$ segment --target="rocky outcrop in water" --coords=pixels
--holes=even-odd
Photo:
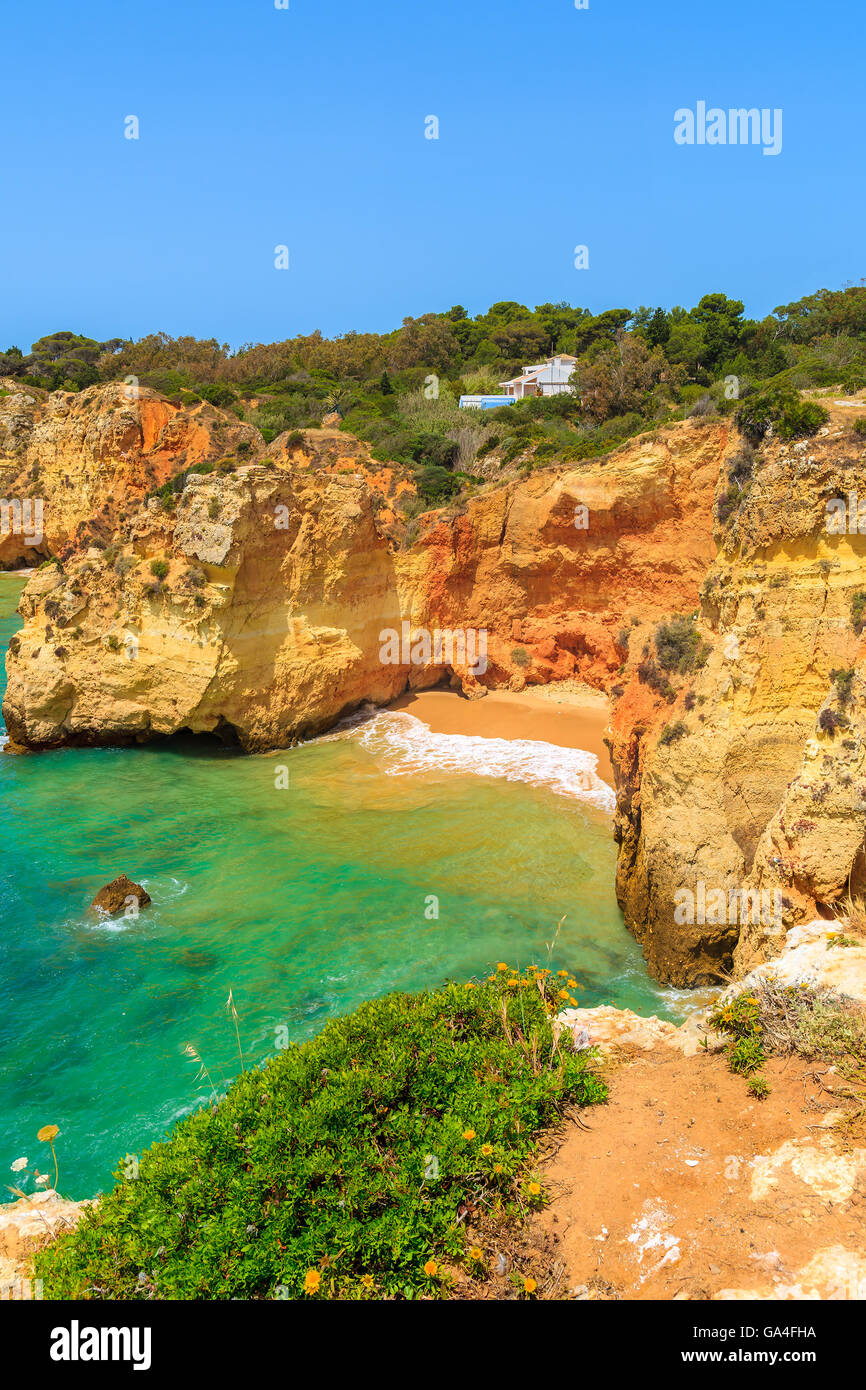
[[[135,911],[150,904],[152,900],[144,888],[131,880],[123,873],[98,891],[90,906],[113,915],[134,904]]]

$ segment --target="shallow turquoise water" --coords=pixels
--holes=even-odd
[[[183,1048],[194,1045],[220,1089],[239,1069],[235,1035],[224,1005],[232,988],[247,1065],[274,1053],[281,1026],[293,1039],[311,1035],[329,1018],[390,989],[414,989],[485,972],[492,962],[543,963],[558,920],[565,916],[551,964],[573,968],[585,986],[581,1003],[609,1002],[677,1018],[681,1001],[647,979],[637,946],[625,930],[613,894],[615,852],[606,811],[552,789],[550,769],[560,755],[546,745],[521,746],[544,754],[542,785],[478,775],[478,741],[435,741],[409,716],[386,715],[378,723],[271,757],[246,758],[200,739],[129,750],[70,750],[34,756],[0,756],[3,845],[0,892],[0,1168],[25,1155],[45,1171],[51,1159],[35,1135],[42,1124],[57,1123],[62,1192],[82,1198],[108,1185],[118,1159],[151,1143],[210,1093]],[[134,920],[101,921],[87,910],[95,891],[122,871],[146,885],[155,903]],[[0,637],[4,649],[18,622],[14,609],[22,583],[0,577]],[[400,747],[406,730],[423,754],[420,767]],[[430,894],[439,898],[439,920],[424,917]],[[289,768],[289,789],[274,786],[277,767]]]

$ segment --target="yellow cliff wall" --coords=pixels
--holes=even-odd
[[[724,969],[744,970],[779,952],[790,924],[834,909],[858,875],[866,821],[866,761],[861,640],[852,623],[853,598],[866,583],[866,535],[834,535],[827,532],[827,498],[846,496],[866,482],[862,443],[850,430],[850,417],[837,410],[816,438],[792,444],[771,438],[758,453],[746,499],[718,533],[719,553],[703,587],[699,630],[709,649],[705,666],[677,684],[673,703],[656,696],[637,675],[638,654],[630,660],[627,687],[613,714],[611,744],[617,779],[618,893],[627,919],[656,977],[681,985],[715,981]],[[700,882],[729,896],[723,920],[690,923],[677,918],[678,891],[696,892]],[[755,899],[732,915],[730,893],[749,888],[766,891],[762,912]],[[849,699],[842,701],[831,671],[854,671]]]

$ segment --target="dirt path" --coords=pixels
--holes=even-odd
[[[646,1299],[759,1297],[776,1298],[866,1298],[866,1151],[829,1128],[844,1108],[842,1080],[825,1065],[773,1058],[763,1069],[772,1091],[763,1102],[749,1097],[743,1077],[732,1075],[722,1054],[687,1057],[669,1047],[647,1052],[620,1048],[605,1065],[610,1087],[610,1102],[581,1113],[582,1123],[568,1124],[561,1146],[545,1166],[545,1184],[553,1200],[531,1223],[538,1242],[551,1243],[571,1297]]]

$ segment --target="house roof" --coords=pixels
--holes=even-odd
[[[534,381],[546,368],[554,366],[557,362],[568,363],[576,363],[577,358],[568,354],[557,354],[553,357],[546,359],[544,363],[525,368],[522,374],[510,380],[500,382],[499,386],[507,386]]]
[[[514,385],[531,381],[537,377],[542,369],[537,370],[529,373],[525,373],[508,381],[500,382],[499,385]]]
[[[499,386],[516,386],[522,382],[533,381],[542,374],[546,367],[555,367],[558,361],[577,361],[577,357],[571,357],[566,353],[557,353],[555,357],[548,357],[548,360],[540,362],[537,367],[526,367],[519,377],[513,377],[508,381],[500,381]]]

